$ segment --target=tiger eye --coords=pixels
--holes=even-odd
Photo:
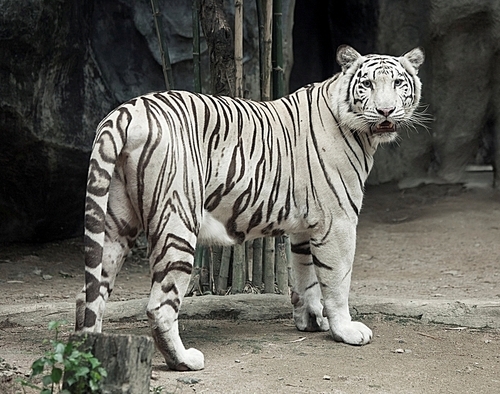
[[[371,88],[372,88],[372,82],[369,80],[365,80],[361,82],[362,86],[368,89]]]

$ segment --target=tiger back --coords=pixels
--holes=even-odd
[[[178,313],[191,276],[196,243],[232,244],[263,236],[290,235],[294,278],[292,301],[295,324],[300,331],[330,330],[334,340],[356,345],[367,344],[372,338],[372,331],[362,323],[351,321],[348,305],[349,288],[355,249],[356,227],[362,204],[364,185],[373,164],[373,156],[379,144],[396,139],[400,129],[413,123],[422,88],[416,72],[424,60],[423,50],[417,48],[400,57],[377,55],[362,56],[351,47],[341,46],[336,53],[342,72],[323,82],[307,86],[279,100],[262,102],[177,91],[159,92],[138,97],[114,109],[98,126],[90,160],[85,213],[85,286],[77,298],[76,330],[101,332],[105,305],[125,257],[142,230],[146,233],[152,278],[147,313],[156,344],[171,370],[196,370],[204,368],[204,355],[196,349],[186,349],[179,336]]]

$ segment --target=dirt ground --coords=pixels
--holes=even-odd
[[[165,393],[253,393],[272,392],[297,393],[500,393],[500,329],[463,327],[452,324],[437,324],[379,313],[355,316],[374,330],[374,342],[361,348],[336,343],[325,333],[303,333],[296,331],[291,319],[260,322],[217,320],[185,320],[181,322],[182,336],[186,346],[199,348],[205,354],[206,366],[204,371],[179,373],[167,370],[158,351],[153,360],[152,386]],[[399,191],[393,184],[368,188],[358,230],[358,245],[351,289],[352,295],[435,300],[500,300],[500,195],[487,188],[467,189],[459,185],[432,185]],[[83,283],[83,258],[81,241],[76,239],[41,245],[13,245],[0,247],[0,305],[21,305],[46,302],[72,301]],[[33,360],[41,356],[47,347],[42,341],[50,336],[44,324],[18,325],[0,316],[0,364],[0,393],[16,393],[13,376],[27,372]],[[111,300],[127,300],[147,297],[149,282],[147,263],[138,257],[127,260]],[[149,334],[147,322],[105,322],[104,328],[106,332]],[[73,330],[71,323],[61,329],[64,338]]]

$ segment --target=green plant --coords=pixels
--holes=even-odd
[[[60,326],[67,322],[53,321],[48,324],[48,329],[55,332],[55,339],[49,341],[53,349],[47,351],[44,356],[34,361],[31,368],[32,370],[29,380],[20,380],[20,383],[24,386],[40,390],[40,394],[73,394],[94,393],[99,389],[102,379],[107,376],[106,371],[101,365],[100,361],[89,351],[82,351],[79,348],[83,343],[70,341],[66,343],[62,342],[58,339]],[[48,373],[42,376],[42,388],[33,382],[33,378],[43,374],[47,369]]]

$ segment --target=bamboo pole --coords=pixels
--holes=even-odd
[[[272,65],[271,61],[272,45],[272,16],[273,0],[258,0],[257,3],[259,26],[259,42],[260,64],[261,94],[261,100],[266,101],[271,100],[271,75]]]
[[[263,238],[253,240],[253,257],[252,280],[252,284],[256,287],[261,288],[262,284],[263,274],[263,266],[262,262],[263,258]]]
[[[202,292],[202,294],[206,294],[211,292],[211,287],[210,274],[212,266],[211,258],[212,256],[210,248],[206,246],[202,246],[202,262],[200,276],[200,281]]]
[[[246,271],[245,268],[245,245],[241,244],[233,245],[233,253],[232,276],[231,293],[235,294],[243,292],[245,284]]]
[[[264,274],[264,293],[274,293],[275,273],[275,263],[274,265],[275,257],[275,242],[274,238],[270,237],[266,237],[263,242],[264,248],[264,262],[263,266]]]
[[[218,284],[216,278],[218,278],[220,273],[221,265],[222,254],[223,246],[213,246],[209,248],[211,252],[210,269],[210,287],[212,294],[218,294]]]
[[[253,244],[254,242],[255,241],[251,240],[246,242],[245,243],[246,267],[246,274],[245,280],[252,281],[253,267],[254,254],[253,251]]]
[[[272,28],[273,37],[273,98],[276,99],[283,96],[284,92],[284,77],[283,54],[282,20],[282,0],[273,0],[273,30]]]
[[[193,62],[194,84],[194,91],[200,93],[202,92],[201,81],[201,76],[200,57],[201,53],[200,46],[200,34],[199,27],[200,23],[199,21],[200,9],[200,5],[199,0],[193,0],[192,18],[193,28]]]
[[[288,235],[285,235],[285,253],[287,264],[288,278],[288,282],[289,286],[293,285],[295,283],[293,275],[293,272],[291,264],[291,248],[290,239]]]
[[[285,250],[285,236],[281,236],[275,238],[275,257],[276,265],[275,269],[276,273],[276,281],[278,289],[281,294],[288,294],[288,267]]]
[[[229,270],[231,254],[231,247],[223,247],[222,252],[221,264],[220,269],[219,275],[217,283],[217,293],[221,295],[225,295],[227,291],[227,287],[229,274]]]
[[[260,71],[261,79],[261,100],[266,101],[271,100],[271,84],[272,62],[271,56],[272,52],[272,16],[273,0],[257,0],[259,27],[259,51],[261,59],[260,63],[261,67]],[[253,277],[256,286],[260,286],[261,282],[258,277],[260,275],[264,282],[265,287],[264,291],[267,293],[274,293],[274,268],[275,264],[274,247],[274,238],[265,238],[262,242],[264,253],[260,256],[255,255],[254,259],[258,263],[262,255],[262,267],[256,266],[256,273]]]
[[[169,90],[173,89],[173,78],[171,65],[168,51],[168,47],[162,38],[163,27],[161,18],[159,16],[161,15],[158,4],[157,0],[151,0],[152,11],[156,29],[158,39],[160,54],[166,89]]]
[[[235,60],[235,97],[243,97],[243,0],[235,0],[235,25],[234,29],[235,45],[234,44],[235,52],[234,58]]]

